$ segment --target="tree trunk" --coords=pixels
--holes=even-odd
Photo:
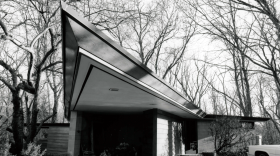
[[[18,156],[20,156],[23,148],[23,140],[24,136],[23,131],[24,126],[23,111],[21,107],[20,102],[19,91],[17,90],[13,92],[12,93],[13,98],[12,100],[14,101],[12,101],[14,105],[13,110],[14,111],[13,114],[12,125],[14,141],[15,141],[15,149],[16,149],[15,153],[13,151],[13,154],[16,154]]]
[[[37,118],[39,110],[38,109],[38,100],[40,84],[41,73],[40,68],[37,67],[36,70],[36,75],[35,88],[35,92],[33,100],[34,100],[32,107],[32,113],[31,122],[31,126],[29,134],[27,139],[27,143],[33,142],[35,137],[37,133]]]
[[[56,114],[54,115],[53,115],[51,123],[55,123],[57,118],[57,112],[58,102],[58,98],[54,93],[54,103],[53,110],[53,114]]]
[[[55,115],[53,115],[51,123],[55,123],[57,119],[57,115],[58,103],[60,93],[59,93],[57,85],[56,78],[54,74],[55,73],[51,73],[53,82],[53,86],[51,88],[53,92],[54,96],[54,100],[53,113]],[[49,82],[50,84],[51,86],[51,82]]]

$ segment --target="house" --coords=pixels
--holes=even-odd
[[[61,16],[62,20],[62,34],[63,40],[62,44],[63,60],[64,94],[65,116],[69,119],[70,123],[68,138],[68,154],[74,156],[79,155],[82,150],[88,150],[93,151],[98,155],[106,149],[114,148],[121,143],[127,143],[137,151],[138,155],[149,156],[174,155],[183,154],[187,151],[191,151],[197,154],[197,149],[191,149],[191,145],[197,144],[200,132],[204,128],[205,124],[200,125],[200,121],[204,121],[206,113],[195,105],[187,101],[185,97],[168,84],[161,79],[150,70],[89,22],[78,16],[76,12],[62,2]],[[201,132],[204,136],[205,132]]]

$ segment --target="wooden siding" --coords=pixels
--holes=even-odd
[[[65,154],[67,153],[68,145],[69,127],[50,127],[48,131],[47,153],[50,154]]]

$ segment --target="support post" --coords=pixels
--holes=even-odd
[[[149,156],[157,156],[157,109],[153,109],[151,110],[146,111],[143,113],[144,117],[144,122],[143,122],[145,126],[144,131],[144,140],[142,155]]]
[[[71,156],[78,156],[80,154],[80,150],[81,134],[82,117],[82,113],[81,112],[73,111],[72,110],[70,120],[70,124],[68,140],[68,155]]]

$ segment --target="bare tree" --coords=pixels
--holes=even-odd
[[[273,79],[271,83],[275,84],[276,88],[275,89],[275,96],[277,98],[272,101],[275,103],[275,110],[271,112],[272,116],[276,116],[279,120],[279,108],[279,99],[280,84],[279,73],[280,68],[279,64],[280,58],[279,60],[280,50],[280,27],[279,10],[277,10],[277,6],[280,2],[278,1],[260,1],[248,2],[241,0],[232,0],[232,3],[236,4],[234,9],[240,10],[244,10],[252,16],[256,20],[254,29],[251,43],[255,46],[250,46],[250,51],[252,51],[252,55],[245,55],[249,60],[261,69],[263,73],[267,75]]]
[[[130,16],[115,29],[110,29],[109,32],[120,44],[122,46],[137,57],[144,65],[148,66],[163,79],[167,79],[172,75],[171,71],[177,67],[187,50],[187,47],[191,38],[195,35],[196,29],[196,24],[194,23],[186,17],[182,17],[181,14],[177,8],[175,1],[160,0],[155,2],[146,4],[139,1],[134,1],[131,5],[133,11],[129,12]]]
[[[1,76],[0,81],[9,89],[12,94],[13,111],[12,128],[8,130],[13,133],[16,149],[14,154],[20,155],[23,147],[23,139],[25,139],[28,143],[33,141],[43,123],[53,116],[52,115],[42,120],[39,127],[36,126],[37,122],[39,100],[41,76],[42,72],[48,68],[57,65],[58,62],[53,62],[49,64],[46,64],[46,60],[54,53],[56,52],[60,42],[57,37],[60,34],[52,27],[58,27],[58,22],[55,18],[59,9],[58,5],[50,7],[49,1],[9,1],[0,3],[3,5],[12,6],[6,10],[4,10],[8,15],[1,19],[0,25],[4,33],[0,37],[8,42],[9,46],[18,48],[18,53],[14,53],[15,57],[10,57],[8,61],[6,58],[10,55],[13,55],[11,51],[7,52],[5,58],[0,58],[0,64],[8,75],[5,77]],[[26,112],[30,117],[26,121],[28,133],[24,133],[24,119],[22,97],[25,93],[32,94],[32,100],[30,100],[29,110]],[[49,43],[48,50],[44,51],[41,46],[40,42],[44,42],[46,38]],[[16,24],[12,24],[14,16],[20,17],[20,20]],[[19,73],[22,68],[26,69],[27,73]],[[19,32],[16,36],[17,29],[23,29],[24,33]],[[26,104],[28,101],[26,95]],[[45,39],[42,39],[43,35]],[[26,60],[27,64],[24,63]],[[23,37],[23,41],[21,37]]]
[[[242,123],[239,118],[221,117],[212,122],[209,128],[210,134],[212,135],[215,149],[215,152],[220,155],[226,154],[239,155],[247,155],[246,152],[245,148],[246,148],[248,143],[252,138],[253,136],[251,131],[253,126],[247,123]]]
[[[8,88],[6,88],[3,84],[0,88],[0,153],[7,154],[7,150],[6,147],[9,142],[10,135],[9,132],[6,131],[7,127],[9,127],[9,126],[11,122],[12,109],[12,105],[10,101],[11,101],[11,96]]]
[[[189,61],[189,63],[184,63],[180,69],[180,74],[174,73],[173,77],[175,77],[177,81],[176,82],[180,84],[180,89],[181,87],[182,91],[188,99],[191,102],[199,107],[202,107],[203,101],[203,97],[207,94],[207,90],[208,92],[210,86],[208,80],[204,78],[208,76],[209,76],[207,72],[208,66],[207,68],[207,64],[203,64],[201,67],[198,65],[198,61]],[[195,70],[190,68],[195,67]],[[195,65],[191,67],[190,64]],[[211,81],[210,78],[209,81]]]
[[[233,0],[212,1],[204,0],[196,1],[185,1],[185,4],[192,6],[198,12],[198,16],[194,20],[204,30],[204,34],[212,36],[212,40],[216,43],[223,43],[223,47],[218,49],[228,54],[223,61],[226,61],[226,67],[217,63],[209,62],[209,64],[214,65],[218,68],[227,69],[227,74],[231,76],[233,84],[229,83],[227,88],[221,89],[212,85],[212,88],[217,92],[225,97],[225,102],[231,102],[239,107],[243,115],[252,116],[254,107],[253,102],[254,100],[259,105],[261,114],[272,119],[270,126],[274,124],[275,132],[279,132],[279,109],[280,104],[279,93],[279,73],[280,37],[279,10],[276,9],[280,1],[261,1],[257,0],[253,1]],[[234,83],[235,88],[234,92],[230,91],[230,90]],[[258,76],[264,77],[261,81]]]
[[[53,111],[52,109],[53,114],[55,114],[52,118],[51,123],[55,123],[57,120],[57,114],[59,102],[59,99],[62,92],[62,77],[59,73],[57,76],[57,73],[53,72],[48,73],[47,71],[47,80],[50,87],[53,93]],[[51,69],[54,70],[55,70],[53,66]]]
[[[232,3],[228,2],[212,1],[204,0],[206,1],[199,1],[185,2],[189,5],[196,9],[198,17],[194,21],[203,29],[203,33],[212,36],[213,41],[222,43],[224,47],[223,51],[228,53],[231,58],[226,58],[223,60],[228,62],[227,68],[229,73],[232,77],[235,85],[235,90],[238,100],[233,100],[239,107],[243,115],[248,116],[252,116],[253,113],[252,108],[250,80],[249,59],[247,57],[250,50],[249,46],[251,46],[250,40],[249,40],[252,33],[251,25],[245,22],[247,21],[240,18],[239,13]],[[231,101],[236,98],[224,93],[215,89],[220,93],[221,93],[226,97],[226,101]],[[225,66],[216,65],[219,67],[225,68]],[[240,20],[241,21],[246,24],[239,24]],[[245,25],[249,27],[248,29],[244,29]]]
[[[134,1],[125,0],[115,1],[111,0],[105,1],[107,0],[80,0],[78,1],[70,1],[69,4],[70,5],[85,18],[100,29],[103,30],[111,31],[113,29],[121,29],[120,25],[130,19],[134,17],[135,11],[133,5]]]

